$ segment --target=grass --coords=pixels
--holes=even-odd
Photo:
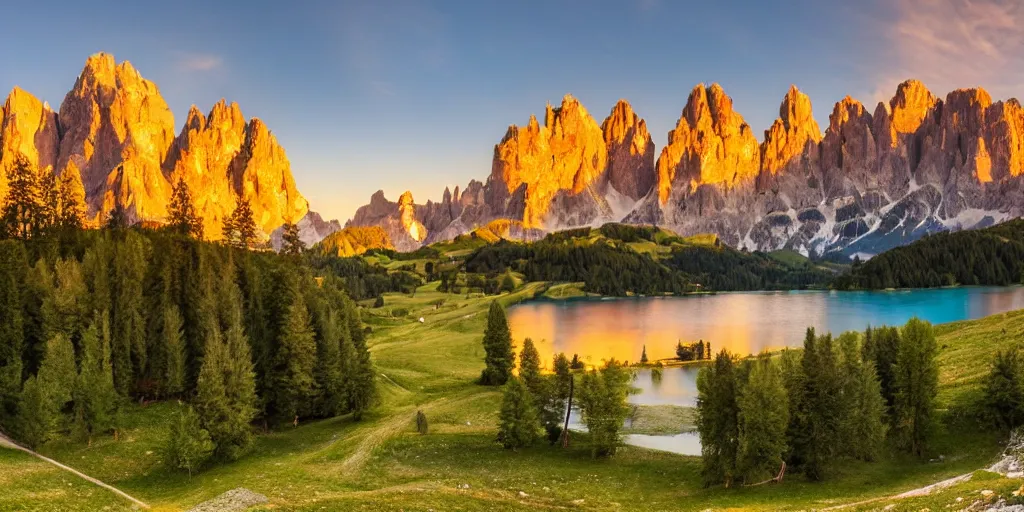
[[[641,405],[636,407],[635,411],[623,432],[625,434],[670,435],[686,432],[696,431],[696,408],[670,405]]]
[[[934,453],[946,456],[943,463],[927,463],[897,455],[872,463],[842,461],[826,483],[809,483],[799,475],[788,475],[784,484],[740,489],[703,488],[699,479],[700,459],[626,446],[611,460],[592,460],[584,435],[575,435],[569,450],[539,446],[515,452],[503,450],[494,440],[500,391],[473,384],[483,367],[480,341],[491,297],[444,294],[431,282],[414,295],[387,294],[385,309],[364,311],[364,319],[371,328],[370,349],[377,370],[380,405],[359,423],[347,417],[308,422],[257,437],[253,451],[238,461],[213,466],[192,477],[166,470],[161,463],[167,416],[174,403],[126,406],[119,438],[99,438],[90,445],[71,441],[49,442],[41,452],[115,486],[161,510],[183,510],[239,486],[267,495],[273,510],[545,510],[568,508],[598,510],[811,509],[875,499],[857,508],[878,509],[891,502],[885,497],[987,466],[1001,449],[999,436],[975,432],[957,422],[939,422]],[[975,400],[989,360],[996,349],[1024,340],[1024,311],[937,327],[941,369],[940,405],[946,419]],[[129,507],[120,499],[22,454],[0,449],[0,510],[121,510]],[[927,497],[895,502],[897,510],[941,509],[959,497],[977,499],[985,488],[1007,497],[1020,483],[989,475]],[[633,428],[652,433],[678,432],[692,425],[692,408],[639,407]],[[544,283],[530,283],[497,298],[507,305],[533,297],[547,289]],[[428,415],[429,434],[416,434],[414,420],[417,409]],[[385,315],[394,307],[409,310],[407,318],[391,318]]]
[[[543,293],[543,297],[553,299],[564,299],[588,296],[588,293],[583,290],[585,283],[581,282],[576,282],[572,283],[564,283],[552,285]]]

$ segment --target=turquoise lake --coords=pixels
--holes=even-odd
[[[801,345],[807,327],[836,334],[849,330],[862,330],[869,326],[900,325],[915,316],[936,324],[977,318],[1024,308],[1024,287],[975,287],[853,292],[824,291],[742,292],[659,298],[584,299],[560,301],[531,301],[509,307],[508,315],[513,337],[519,345],[527,337],[534,339],[545,365],[550,367],[554,353],[577,354],[591,366],[613,357],[621,361],[638,361],[644,348],[650,361],[673,357],[676,343],[703,340],[711,343],[714,353],[724,348],[741,355],[755,354],[761,351]],[[634,384],[641,391],[629,399],[636,404],[695,406],[697,368],[671,368],[665,370],[660,381],[652,379],[649,370],[638,371]],[[672,440],[672,436],[645,436],[634,444],[699,455],[699,442],[689,433]]]

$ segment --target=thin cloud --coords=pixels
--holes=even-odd
[[[222,57],[210,54],[188,54],[182,53],[177,55],[176,62],[177,68],[184,71],[201,72],[212,71],[222,68],[224,63]]]
[[[1019,0],[894,0],[894,20],[883,31],[894,52],[894,60],[880,66],[873,96],[875,100],[889,100],[899,82],[908,78],[918,78],[938,96],[957,88],[984,86],[996,100],[1014,97],[1024,91],[1024,5]]]

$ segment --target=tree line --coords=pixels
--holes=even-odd
[[[873,460],[879,457],[885,442],[921,458],[927,454],[934,424],[934,401],[938,386],[937,349],[931,324],[914,318],[900,329],[889,327],[868,330],[863,333],[847,332],[835,339],[830,334],[818,335],[809,328],[802,349],[784,351],[777,357],[767,354],[740,362],[725,350],[719,352],[713,363],[698,373],[697,424],[702,444],[702,475],[705,485],[748,485],[777,477],[781,471],[799,470],[812,480],[822,480],[831,475],[841,459]]]
[[[583,423],[587,426],[589,442],[594,456],[604,457],[613,455],[621,442],[620,431],[629,413],[627,398],[632,391],[632,373],[614,358],[606,362],[600,369],[581,371],[578,386],[574,381],[574,370],[583,370],[575,354],[572,363],[564,353],[556,354],[553,360],[553,374],[542,373],[540,356],[531,338],[525,339],[519,355],[518,375],[512,373],[516,366],[515,350],[504,309],[496,300],[490,306],[483,342],[485,353],[485,366],[479,382],[484,385],[503,386],[497,440],[505,448],[515,450],[531,446],[546,438],[550,445],[554,445],[560,440],[567,441],[568,433],[564,429],[570,404],[574,404],[580,411]]]
[[[833,287],[839,289],[871,289],[933,287],[960,285],[1006,285],[1024,282],[1024,219],[1014,219],[985,229],[938,233],[927,236],[909,245],[892,249],[863,262],[855,260],[850,271],[834,280]]]
[[[248,205],[242,201],[226,223],[232,231],[222,244],[197,240],[203,222],[196,216],[186,185],[176,184],[167,225],[156,229],[125,226],[123,211],[114,211],[102,229],[85,230],[83,194],[60,196],[58,212],[69,212],[64,220],[52,222],[40,182],[50,172],[36,173],[22,160],[8,174],[13,185],[3,202],[3,238],[0,242],[0,428],[31,447],[69,433],[83,439],[117,432],[119,412],[132,400],[175,399],[187,402],[172,420],[171,463],[190,471],[199,467],[208,455],[227,460],[240,456],[250,446],[254,423],[269,427],[281,423],[351,413],[357,418],[372,405],[375,393],[373,371],[357,307],[346,293],[345,280],[331,273],[316,272],[299,257],[243,250],[255,242]]]

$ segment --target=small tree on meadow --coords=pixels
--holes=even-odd
[[[778,365],[765,353],[754,363],[747,381],[737,396],[738,424],[738,455],[737,466],[738,472],[748,484],[776,474],[783,461],[783,456],[787,452],[786,433],[789,421],[788,397]]]
[[[215,447],[210,437],[209,432],[201,427],[199,415],[189,406],[182,406],[172,420],[166,448],[165,460],[169,467],[176,470],[184,470],[188,472],[190,478],[211,456]]]
[[[512,342],[511,333],[504,309],[498,301],[493,301],[488,312],[488,322],[484,333],[483,344],[485,352],[485,362],[486,366],[482,373],[480,381],[485,385],[503,385],[511,376],[514,363],[514,346]]]
[[[613,456],[621,443],[620,432],[631,410],[626,399],[632,392],[630,372],[614,359],[610,359],[601,369],[584,373],[578,391],[578,403],[584,423],[587,427],[592,445],[592,454],[597,457]]]
[[[1004,351],[998,351],[993,358],[990,370],[984,384],[985,397],[984,402],[985,411],[992,424],[1003,429],[1012,429],[1024,424],[1024,362],[1017,347],[1013,347]]]
[[[499,429],[497,438],[504,448],[514,450],[532,445],[540,436],[540,426],[534,404],[534,400],[523,380],[517,377],[512,377],[506,383],[503,390],[503,397],[499,417]]]
[[[930,323],[913,317],[902,329],[898,353],[894,367],[895,401],[894,411],[895,423],[895,433],[900,444],[913,454],[921,458],[926,454],[933,427],[934,402],[938,389],[938,369],[936,361],[937,347],[934,332]]]
[[[428,434],[428,423],[427,418],[425,414],[422,410],[418,410],[416,416],[416,422],[417,432],[422,435]]]

